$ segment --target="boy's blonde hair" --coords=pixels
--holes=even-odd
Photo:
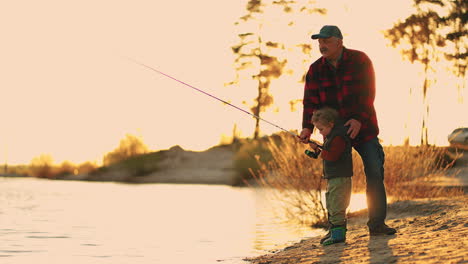
[[[329,107],[324,107],[316,111],[314,111],[312,118],[312,123],[320,123],[324,124],[335,123],[339,116],[338,112],[334,109]]]

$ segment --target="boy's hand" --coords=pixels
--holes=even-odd
[[[308,128],[303,128],[303,129],[300,134],[299,139],[300,137],[300,142],[304,143],[305,144],[309,143],[309,140],[312,133],[312,130]]]
[[[318,144],[313,141],[309,141],[309,145],[313,150],[317,152],[319,149]]]

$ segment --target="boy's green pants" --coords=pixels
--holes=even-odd
[[[326,207],[328,212],[329,219],[328,220],[332,225],[337,226],[346,225],[346,211],[349,205],[352,188],[352,182],[351,177],[338,177],[336,178],[327,179],[326,203]]]

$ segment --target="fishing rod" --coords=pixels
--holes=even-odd
[[[295,137],[300,138],[300,136],[275,124],[258,116],[243,109],[226,101],[215,96],[196,87],[178,79],[170,75],[156,69],[150,66],[131,58],[126,57],[128,58],[127,59],[139,65],[164,76],[171,79],[197,91],[217,100],[232,107],[253,117],[257,119],[267,123],[292,135]],[[309,153],[306,150],[306,154],[310,156],[310,150]],[[319,148],[322,148],[322,146],[318,144]]]

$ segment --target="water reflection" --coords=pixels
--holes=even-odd
[[[276,204],[260,193],[250,188],[236,188],[225,186],[187,185],[163,185],[159,184],[131,185],[112,183],[69,182],[28,179],[14,179],[0,178],[0,234],[2,263],[34,263],[50,261],[68,263],[215,263],[244,263],[241,258],[268,252],[300,240],[305,237],[316,235],[323,231],[313,231],[308,227],[285,223],[271,212]]]

